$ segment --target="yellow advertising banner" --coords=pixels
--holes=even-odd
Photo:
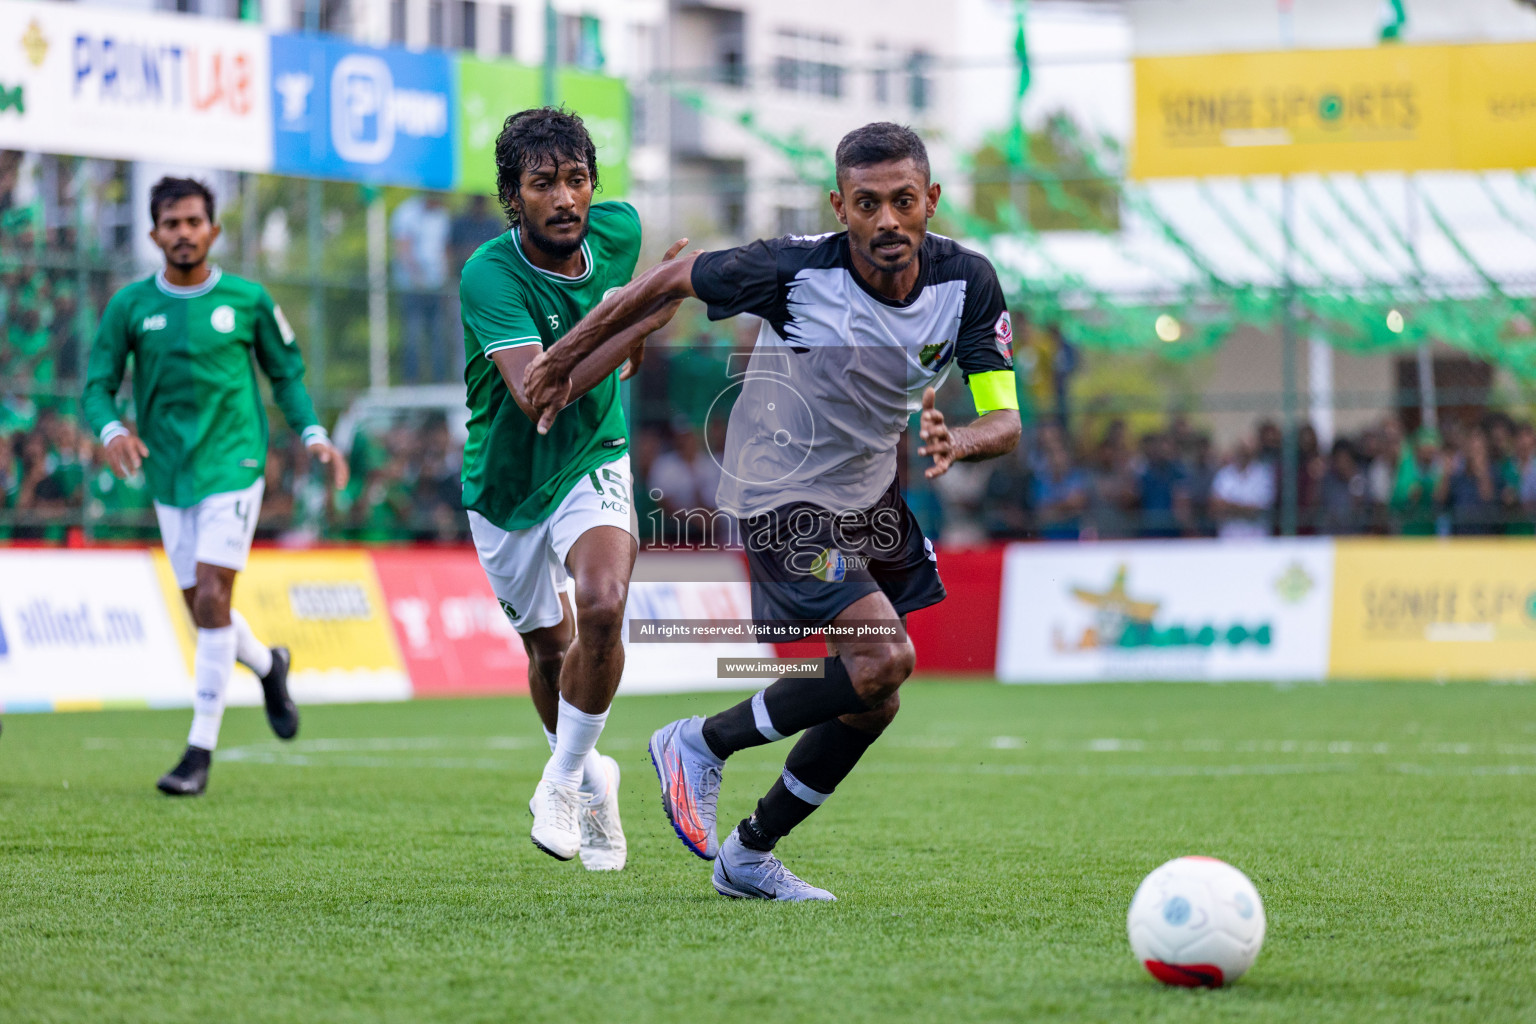
[[[1458,540],[1427,539],[1340,540],[1336,542],[1330,668],[1332,678],[1473,679],[1525,679],[1536,676],[1536,540],[1520,538]]]
[[[1391,46],[1353,50],[1255,52],[1176,57],[1139,58],[1134,62],[1136,129],[1130,174],[1135,178],[1376,171],[1471,170],[1536,167],[1536,43],[1451,46]]]
[[[235,581],[233,606],[244,615],[257,637],[267,644],[289,646],[293,659],[292,689],[298,702],[394,699],[410,697],[410,688],[373,561],[367,551],[289,551],[255,550]],[[185,606],[164,551],[155,550],[156,569],[191,673],[196,638],[189,615],[176,613]]]

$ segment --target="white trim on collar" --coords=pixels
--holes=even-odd
[[[567,284],[577,284],[584,283],[592,276],[594,265],[588,239],[584,238],[580,247],[586,263],[586,270],[581,276],[568,276],[549,271],[534,265],[523,250],[519,231],[513,229],[508,232],[512,246],[525,263],[532,269],[550,279]]]
[[[209,276],[202,284],[193,286],[179,286],[171,284],[167,279],[163,268],[155,275],[155,282],[157,286],[163,293],[173,297],[182,298],[190,298],[202,296],[210,292],[216,285],[222,276],[222,270],[217,265],[211,268]]]

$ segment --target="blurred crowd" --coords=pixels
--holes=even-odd
[[[991,539],[1103,539],[1219,536],[1234,538],[1269,536],[1283,530],[1287,484],[1294,489],[1295,532],[1302,534],[1494,535],[1531,533],[1536,510],[1536,428],[1501,413],[1490,413],[1479,421],[1448,424],[1443,432],[1425,426],[1407,435],[1398,417],[1391,415],[1352,436],[1340,436],[1324,447],[1310,423],[1299,426],[1292,475],[1288,480],[1283,435],[1279,424],[1266,420],[1222,450],[1185,418],[1175,417],[1167,428],[1132,438],[1123,421],[1111,421],[1099,437],[1070,437],[1054,422],[1030,431],[1015,456],[989,463],[959,464],[938,482],[940,535],[952,544]]]
[[[911,503],[928,530],[949,544],[1036,538],[1049,540],[1267,536],[1283,530],[1286,459],[1279,424],[1266,420],[1222,450],[1184,418],[1174,418],[1166,429],[1132,438],[1123,422],[1112,420],[1099,436],[1073,437],[1051,421],[1032,427],[1015,455],[983,463],[958,463],[932,486],[922,481],[919,459],[908,476]],[[1405,432],[1395,415],[1324,447],[1309,424],[1299,428],[1294,473],[1297,534],[1495,535],[1536,533],[1536,427],[1496,412],[1476,422]],[[333,495],[295,436],[276,432],[269,452],[259,537],[268,541],[462,542],[468,529],[458,494],[462,444],[442,412],[417,412],[354,435],[348,452],[354,478],[345,492]],[[68,413],[50,406],[29,411],[11,399],[0,404],[0,511],[0,538],[62,542],[72,526],[98,539],[151,540],[157,535],[143,478],[120,482],[107,470],[101,447]],[[637,513],[644,545],[697,543],[708,535],[720,469],[711,454],[723,441],[679,420],[637,428],[632,449]]]

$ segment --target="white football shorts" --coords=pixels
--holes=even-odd
[[[614,526],[636,536],[632,507],[632,478],[628,453],[592,470],[575,485],[550,516],[533,526],[509,532],[498,527],[473,510],[467,514],[480,563],[502,608],[519,634],[559,624],[564,614],[560,599],[571,582],[564,562],[577,539],[596,526]]]
[[[154,506],[164,547],[179,587],[185,590],[196,585],[196,564],[203,563],[240,571],[245,568],[259,516],[264,490],[264,478],[258,478],[253,484],[242,490],[212,494],[186,509],[155,502]]]

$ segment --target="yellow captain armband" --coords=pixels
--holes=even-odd
[[[978,417],[992,411],[1003,409],[1019,410],[1015,373],[1011,370],[996,370],[969,375],[968,385],[972,393]]]

